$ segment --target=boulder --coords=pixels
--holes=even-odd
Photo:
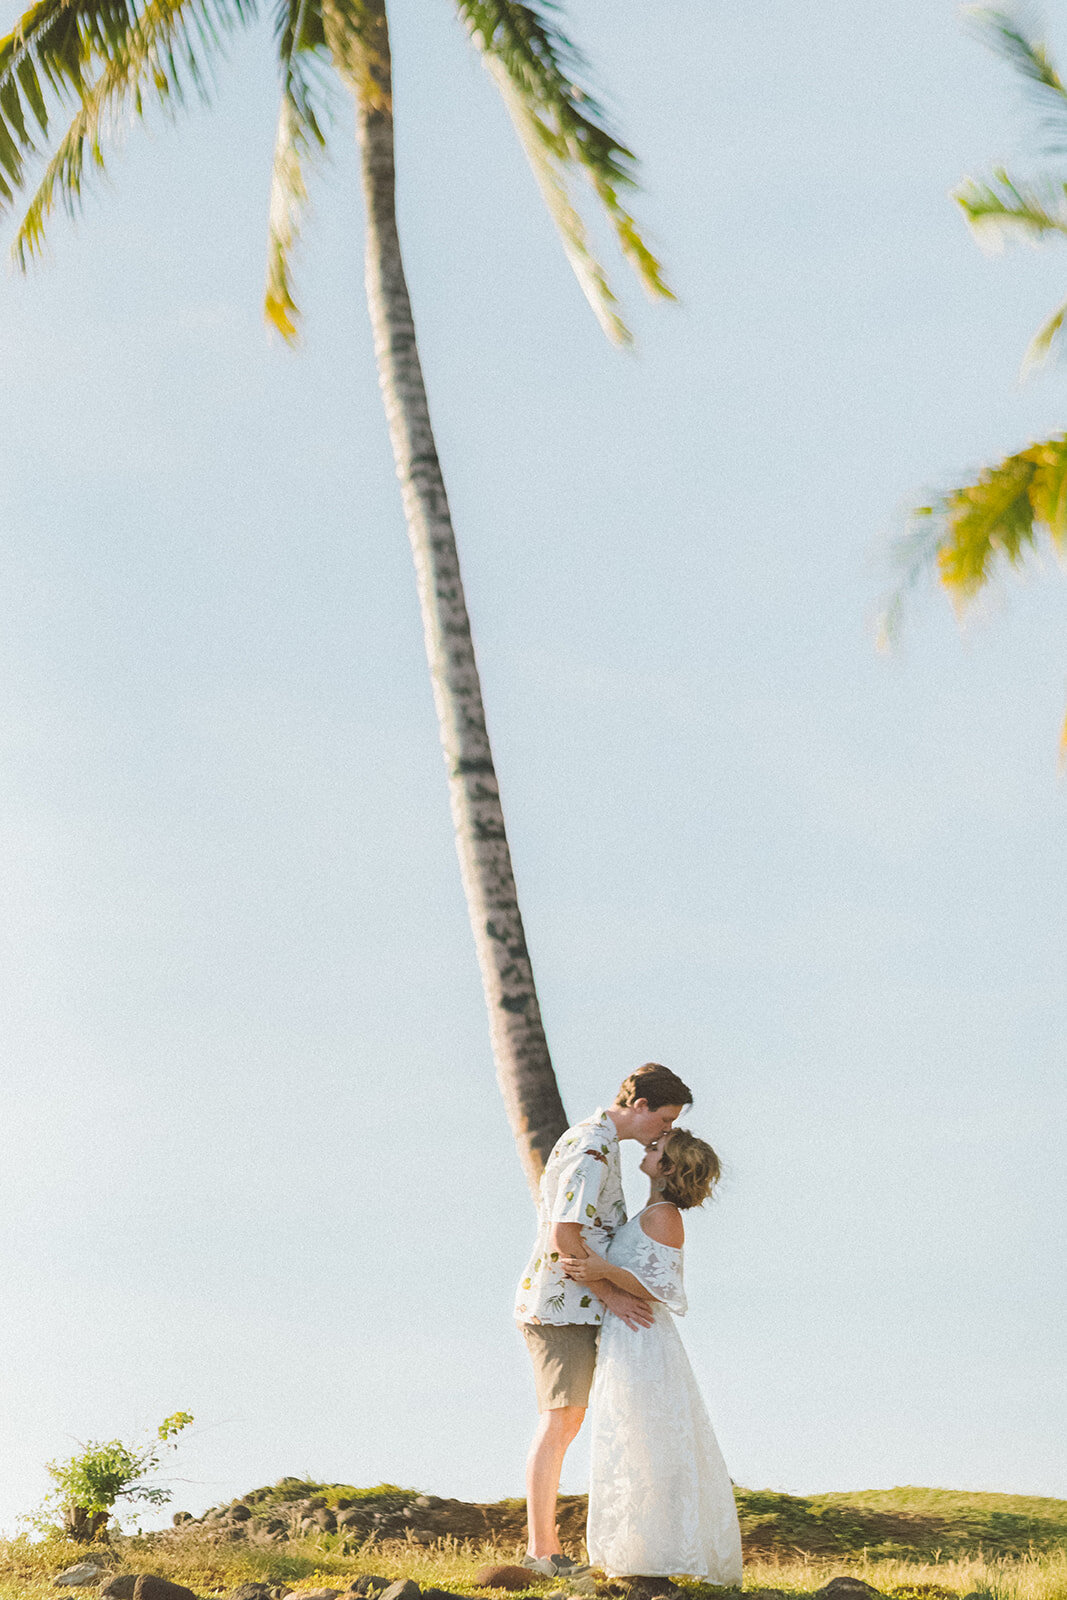
[[[849,1575],[840,1575],[833,1578],[814,1593],[821,1600],[870,1600],[870,1597],[877,1597],[881,1600],[881,1592],[864,1581]]]
[[[377,1597],[390,1587],[391,1580],[371,1574],[365,1574],[356,1578],[351,1584],[348,1592],[353,1595],[363,1597],[372,1596]]]
[[[337,1523],[335,1513],[329,1508],[324,1506],[315,1509],[312,1514],[312,1520],[321,1529],[331,1532],[336,1530]]]
[[[237,1502],[229,1510],[229,1518],[234,1521],[246,1521],[250,1519],[253,1514],[250,1508],[242,1502]]]
[[[637,1575],[626,1580],[628,1600],[676,1600],[684,1591],[668,1577],[645,1575]]]
[[[339,1510],[336,1516],[336,1527],[340,1529],[359,1523],[362,1515],[359,1509],[355,1507],[347,1507]]]
[[[142,1574],[137,1576],[133,1592],[132,1600],[197,1600],[194,1592],[186,1587],[152,1574]]]
[[[172,1517],[172,1525],[177,1526],[193,1521],[192,1515],[186,1511],[176,1511]]]
[[[53,1584],[59,1586],[86,1586],[96,1583],[102,1575],[103,1569],[99,1564],[91,1561],[85,1561],[70,1567],[57,1575],[53,1580]]]
[[[105,1569],[97,1562],[78,1562],[78,1566],[67,1566],[67,1570],[56,1574],[53,1579],[53,1584],[58,1584],[64,1589],[79,1589],[85,1584],[94,1584]]]
[[[102,1600],[132,1600],[138,1576],[136,1573],[114,1574],[107,1578],[101,1583],[98,1593]]]
[[[227,1600],[272,1600],[276,1592],[276,1586],[265,1582],[247,1582],[232,1591]]]
[[[401,1579],[390,1585],[381,1593],[379,1600],[421,1600],[421,1591],[419,1585],[412,1580],[405,1580]]]
[[[523,1567],[514,1564],[484,1565],[474,1575],[473,1582],[478,1587],[498,1588],[510,1591],[518,1591],[528,1589],[537,1579],[538,1575]]]

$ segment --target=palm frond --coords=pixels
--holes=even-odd
[[[59,196],[71,213],[78,207],[87,157],[97,169],[105,164],[100,136],[129,109],[142,116],[148,98],[169,108],[182,104],[189,93],[209,97],[213,57],[219,53],[223,32],[254,14],[256,0],[39,0],[0,44],[0,208],[13,204],[15,191],[24,187],[26,162],[49,137],[52,117],[48,102],[76,103],[75,115],[51,157],[15,240],[14,253],[22,266],[41,248],[45,223]]]
[[[264,309],[268,319],[288,341],[296,340],[299,311],[293,295],[292,256],[299,237],[307,196],[305,168],[325,145],[324,121],[328,112],[326,64],[329,57],[323,32],[321,11],[308,0],[282,0],[277,17],[277,32],[282,69],[282,95],[275,146],[269,208],[267,275]]]
[[[973,231],[986,243],[998,245],[1007,237],[1018,233],[1036,240],[1053,232],[1067,234],[1067,186],[1060,184],[1029,187],[1011,180],[1004,170],[996,169],[993,185],[969,179],[953,194]]]
[[[609,283],[605,270],[593,253],[583,219],[572,200],[564,171],[544,137],[542,124],[532,115],[517,93],[511,79],[498,61],[488,56],[486,63],[491,75],[497,83],[552,219],[556,226],[566,255],[590,306],[604,331],[613,342],[624,344],[632,342],[632,335],[616,309],[619,302]]]
[[[1020,567],[1045,536],[1059,557],[1067,554],[1067,435],[1059,435],[1031,446],[982,471],[974,481],[949,490],[911,514],[905,533],[892,546],[893,557],[905,573],[882,614],[882,637],[891,639],[899,630],[906,594],[925,574],[933,572],[959,612],[964,610],[989,583],[997,567]]]
[[[1035,241],[1054,233],[1067,234],[1067,184],[1046,184],[1039,188],[1026,186],[1014,181],[1002,170],[997,170],[994,176],[996,187],[969,179],[954,195],[974,232],[983,244],[997,248],[1010,236],[1020,235]],[[1031,370],[1049,358],[1058,343],[1067,313],[1066,301],[1042,324],[1029,343],[1022,362],[1021,375],[1025,377]]]
[[[1055,233],[1067,235],[1067,184],[1047,180],[1030,186],[1012,180],[1003,169],[997,169],[991,183],[968,179],[954,194],[973,231],[983,243],[997,247],[1011,236],[1024,236],[1035,242]],[[1045,126],[1057,136],[1045,149],[1062,153],[1067,149],[1067,89],[1046,47],[1036,39],[1033,19],[1025,14],[971,6],[969,12],[995,50],[1025,79],[1045,113]],[[1027,348],[1022,365],[1023,376],[1050,357],[1059,341],[1067,314],[1067,302],[1042,324]]]
[[[1067,300],[1057,309],[1038,330],[1031,340],[1024,355],[1021,372],[1024,377],[1035,367],[1043,363],[1053,352],[1059,341],[1067,314]]]
[[[1022,10],[1015,13],[975,6],[966,8],[968,14],[977,25],[989,44],[1028,84],[1036,105],[1044,112],[1044,124],[1051,136],[1051,142],[1045,147],[1048,153],[1060,152],[1067,147],[1067,88],[1058,72],[1047,48],[1036,36],[1036,21],[1028,11]]]
[[[889,546],[890,564],[896,570],[897,576],[875,617],[875,635],[877,648],[884,652],[890,651],[898,641],[902,631],[908,598],[913,590],[936,569],[940,545],[943,535],[936,519],[934,506],[917,507],[909,516],[904,530]]]
[[[548,0],[539,4],[508,0],[455,0],[459,14],[500,89],[576,275],[599,321],[611,338],[624,342],[631,337],[616,308],[618,304],[604,269],[593,252],[572,180],[579,175],[589,182],[621,249],[650,295],[673,298],[658,260],[648,247],[621,196],[637,184],[637,158],[610,129],[605,111],[579,80],[587,73],[585,59],[557,25]]]

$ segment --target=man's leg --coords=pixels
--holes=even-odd
[[[581,1427],[586,1407],[573,1405],[547,1410],[541,1413],[527,1460],[526,1480],[529,1540],[528,1549],[530,1555],[537,1558],[560,1553],[556,1522],[557,1495],[562,1465],[566,1452]]]

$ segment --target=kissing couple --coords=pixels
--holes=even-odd
[[[733,1587],[741,1584],[741,1541],[732,1485],[674,1320],[687,1312],[682,1270],[685,1212],[704,1203],[719,1177],[719,1160],[710,1145],[674,1124],[693,1099],[690,1089],[669,1069],[650,1062],[624,1080],[612,1105],[568,1129],[552,1150],[540,1183],[537,1242],[517,1293],[515,1315],[532,1357],[540,1418],[527,1461],[528,1552],[522,1565],[545,1576],[581,1580],[595,1565],[613,1577],[695,1577]],[[562,1554],[556,1523],[558,1484],[565,1454],[590,1408],[591,1454],[587,1534],[588,1566]],[[628,1138],[646,1146],[640,1169],[651,1182],[648,1203],[627,1221],[618,1148]]]

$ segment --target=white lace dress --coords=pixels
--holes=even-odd
[[[682,1278],[682,1251],[653,1241],[642,1229],[640,1212],[617,1231],[608,1252],[611,1262],[631,1272],[657,1297],[652,1326],[632,1331],[616,1316],[605,1314],[590,1404],[591,1464],[587,1543],[590,1562],[612,1575],[694,1576],[719,1585],[740,1586],[742,1573],[741,1540],[731,1482],[694,1375],[672,1315],[684,1315],[687,1308]]]

